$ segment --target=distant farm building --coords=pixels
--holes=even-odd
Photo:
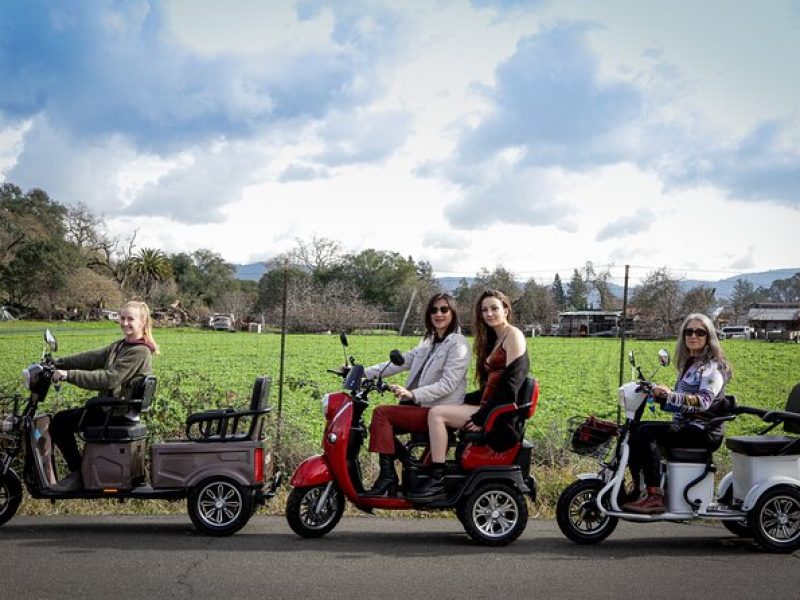
[[[748,311],[748,324],[752,327],[756,337],[761,339],[776,340],[789,340],[800,341],[800,304],[759,303],[751,305]]]
[[[584,311],[567,311],[559,313],[559,320],[558,335],[568,337],[605,336],[618,336],[621,311],[608,311],[586,310]]]

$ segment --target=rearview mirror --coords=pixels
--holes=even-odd
[[[390,352],[390,359],[391,363],[397,366],[402,366],[405,362],[401,352],[395,349]]]
[[[58,348],[58,344],[55,337],[48,328],[44,333],[44,340],[52,352],[56,352]]]
[[[662,367],[667,367],[670,363],[670,356],[668,350],[661,348],[658,353],[659,357],[659,361]]]
[[[346,347],[348,346],[348,341],[346,333],[344,331],[340,332],[340,341],[343,346]]]

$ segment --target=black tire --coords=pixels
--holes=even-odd
[[[0,474],[0,526],[6,523],[15,515],[22,500],[22,485],[17,475],[13,470],[9,470],[5,475]]]
[[[576,481],[566,488],[559,497],[556,509],[557,522],[562,533],[571,540],[580,544],[594,544],[606,539],[616,528],[619,519],[604,514],[598,509],[595,502],[598,494],[604,484],[600,480],[591,479]]]
[[[480,487],[467,497],[463,505],[463,524],[467,533],[474,541],[487,546],[504,546],[516,540],[526,527],[528,518],[527,504],[522,493],[514,487],[501,483],[490,483]]]
[[[306,538],[317,538],[323,536],[336,527],[344,512],[345,502],[343,494],[336,486],[332,486],[324,505],[319,514],[313,512],[312,508],[321,497],[326,487],[325,485],[310,487],[296,488],[291,491],[287,500],[286,509],[286,515],[289,526],[296,534]]]
[[[790,553],[800,548],[800,492],[798,488],[786,485],[781,485],[770,489],[763,493],[753,508],[748,514],[748,523],[755,541],[763,548],[771,552],[784,553]]]
[[[738,537],[745,538],[752,538],[753,534],[747,522],[747,519],[735,520],[737,521],[727,520],[721,521],[723,526],[731,533]]]
[[[231,479],[223,477],[212,477],[204,480],[194,487],[190,493],[187,502],[189,515],[195,527],[202,533],[213,536],[229,536],[243,528],[249,520],[253,513],[254,498],[252,491]]]

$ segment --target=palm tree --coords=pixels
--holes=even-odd
[[[172,269],[170,260],[160,249],[144,248],[136,255],[130,258],[128,267],[128,271],[135,282],[142,287],[144,297],[149,299],[153,286],[157,283],[165,281],[172,276]]]

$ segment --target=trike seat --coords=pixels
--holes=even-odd
[[[520,388],[516,403],[497,406],[488,415],[481,432],[461,432],[457,454],[462,467],[468,470],[481,466],[494,465],[507,465],[513,463],[523,443],[525,426],[528,419],[534,414],[538,400],[539,390],[538,382],[535,378],[527,377]]]
[[[800,434],[800,384],[796,384],[789,394],[784,411],[765,411],[758,409],[750,409],[742,412],[759,415],[765,422],[772,424],[755,436],[738,436],[729,438],[725,441],[727,448],[734,452],[748,456],[791,456],[800,455],[800,437],[783,435],[764,435],[782,423],[785,433]]]
[[[131,395],[130,399],[100,396],[87,400],[78,425],[79,436],[86,442],[95,443],[113,443],[134,441],[147,438],[148,433],[147,427],[140,419],[140,415],[148,412],[150,404],[154,396],[157,385],[157,379],[153,376],[142,376],[135,381],[131,388]],[[98,415],[98,411],[105,416],[100,423],[95,417],[86,418],[88,414]]]
[[[707,448],[663,447],[663,457],[667,460],[672,462],[689,463],[710,464],[713,460],[713,453],[721,446],[722,440],[720,439]],[[719,415],[708,419],[705,423],[705,429],[709,430],[727,421],[734,420],[739,412],[735,396],[731,395],[726,395],[723,402],[718,409],[711,413]]]
[[[199,442],[230,442],[260,439],[263,433],[264,425],[264,416],[272,410],[266,404],[272,379],[263,376],[256,378],[253,388],[249,410],[237,410],[233,408],[218,409],[205,411],[191,415],[187,418],[186,427],[186,435],[189,440]]]

